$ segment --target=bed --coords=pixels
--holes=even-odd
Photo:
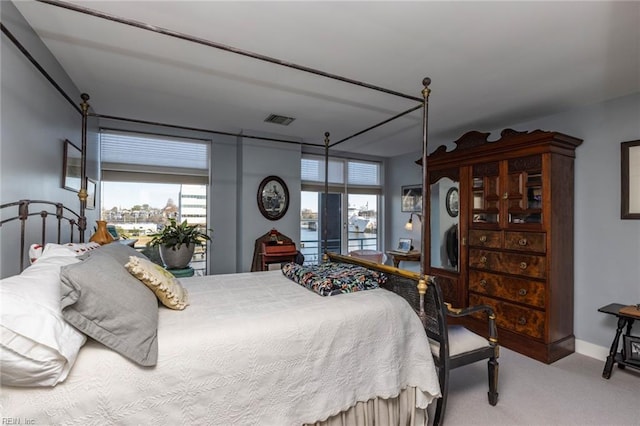
[[[131,265],[145,261],[137,251],[118,242],[97,248],[86,242],[86,155],[81,156],[81,188],[79,192],[79,212],[65,219],[67,208],[54,201],[55,211],[42,215],[28,199],[1,205],[20,208],[16,217],[2,212],[1,234],[19,237],[21,270],[33,259],[35,263],[0,283],[3,385],[0,394],[0,410],[5,419],[24,424],[157,424],[258,425],[422,425],[428,423],[427,405],[440,395],[438,377],[424,329],[418,284],[424,285],[424,275],[408,274],[398,269],[361,261],[359,267],[384,277],[376,287],[322,296],[284,276],[281,270],[174,279],[165,285],[136,275]],[[423,98],[420,105],[362,131],[367,131],[423,107],[423,159],[426,154],[428,79],[424,79]],[[89,95],[82,94],[82,153],[86,153]],[[315,74],[405,97],[401,94],[313,70]],[[42,231],[28,231],[27,220],[33,216],[42,216]],[[324,263],[360,262],[327,253]],[[51,239],[45,224],[49,219],[57,223],[57,239]],[[78,232],[60,237],[61,223]],[[325,136],[325,152],[349,137],[330,146],[328,132]],[[6,228],[12,223],[20,223],[19,233]],[[26,249],[34,243],[40,246],[35,254]]]
[[[46,294],[50,294],[51,303],[59,302],[60,281],[66,284],[68,271],[75,271],[79,294],[86,299],[95,291],[97,300],[83,316],[114,333],[117,340],[129,332],[117,328],[150,329],[147,336],[133,338],[138,352],[132,353],[114,343],[53,332],[65,343],[59,344],[65,367],[37,379],[49,384],[23,387],[3,385],[0,402],[3,415],[41,424],[237,424],[284,425],[293,424],[366,424],[372,416],[387,424],[427,424],[427,405],[439,395],[439,383],[421,320],[406,299],[382,287],[324,297],[285,277],[281,270],[186,278],[175,281],[188,292],[188,303],[184,309],[170,309],[153,297],[151,306],[137,300],[130,288],[150,293],[122,263],[141,255],[126,245],[114,243],[94,249],[80,249],[81,244],[46,244],[40,256],[22,274],[2,280],[2,324],[3,382],[15,365],[6,362],[6,354],[16,349],[6,335],[21,313],[31,323],[38,322]],[[148,342],[154,335],[157,326],[157,362],[147,362],[153,353]],[[77,345],[76,360],[66,346]],[[11,303],[21,296],[25,298],[24,304]],[[25,301],[39,287],[35,300]],[[147,324],[157,311],[157,323]],[[60,380],[51,387],[50,376]],[[36,338],[43,338],[41,328]]]

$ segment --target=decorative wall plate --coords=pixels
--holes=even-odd
[[[459,212],[459,193],[457,188],[453,187],[448,190],[446,197],[446,209],[448,213],[451,217],[457,217]]]
[[[261,181],[258,189],[257,198],[258,206],[260,211],[264,217],[270,220],[278,220],[284,216],[289,206],[289,194],[288,189],[284,181],[280,178],[276,176],[269,176]]]

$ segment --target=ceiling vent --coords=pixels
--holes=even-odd
[[[285,126],[287,126],[292,123],[295,119],[296,118],[287,117],[279,115],[274,114],[270,114],[264,121],[269,123],[273,123]]]

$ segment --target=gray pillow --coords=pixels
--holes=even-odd
[[[61,268],[61,299],[62,315],[67,322],[85,334],[142,366],[152,366],[157,363],[158,349],[157,335],[158,319],[158,302],[154,293],[126,270],[116,259],[104,253],[95,253],[84,261]]]
[[[105,254],[109,255],[115,259],[123,266],[128,262],[130,256],[135,256],[147,259],[145,255],[139,252],[134,248],[124,244],[116,242],[115,242],[101,246],[98,250],[92,250],[78,257],[82,260],[85,260],[95,254],[100,253],[100,255]]]

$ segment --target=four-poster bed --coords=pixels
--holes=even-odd
[[[159,307],[157,327],[141,340],[155,348],[146,350],[143,362],[136,358],[139,347],[122,349],[128,328],[137,323],[123,311],[122,301],[135,300],[126,291],[128,256],[139,256],[129,247],[114,243],[86,254],[81,261],[65,243],[74,241],[74,236],[46,245],[43,215],[42,242],[44,251],[39,259],[19,275],[9,277],[0,284],[3,295],[3,357],[11,351],[10,363],[3,359],[3,390],[0,401],[6,415],[42,423],[86,424],[106,422],[127,423],[292,424],[363,424],[371,417],[381,424],[427,424],[427,405],[440,395],[438,378],[423,327],[427,318],[423,297],[428,283],[424,274],[410,274],[398,269],[364,262],[361,266],[386,273],[388,280],[383,288],[324,298],[292,283],[278,271],[187,278],[177,282],[190,292],[190,305],[182,312]],[[43,337],[5,317],[7,303],[15,302],[11,313],[21,310],[20,300],[28,299],[23,289],[34,290],[34,282],[46,286],[50,298],[23,315],[35,321],[53,321],[74,336],[76,351],[61,346],[65,343],[47,344],[56,336]],[[82,152],[79,214],[68,223],[79,231],[79,242],[84,243],[86,230],[87,121],[89,114],[89,95],[82,94]],[[31,351],[15,343],[25,339],[34,341],[43,362],[59,365],[40,382],[28,374],[20,379],[19,374],[33,370]],[[423,159],[427,150],[427,110],[430,80],[425,78],[422,104],[354,135],[355,136],[423,107]],[[70,306],[84,316],[84,320],[109,331],[108,337],[74,323],[75,329],[65,322]],[[30,201],[22,200],[18,217],[1,222],[21,221],[21,252],[25,252],[25,229]],[[89,308],[101,310],[99,315],[78,302],[100,290],[100,303]],[[55,310],[58,272],[61,277],[64,298],[62,314]],[[325,253],[325,260],[355,263],[336,254]],[[145,319],[156,315],[147,300],[144,305],[151,310]],[[45,315],[41,318],[38,310],[49,302]],[[126,324],[113,325],[121,316],[128,319]],[[325,135],[325,154],[332,147]],[[134,285],[142,298],[149,296]],[[46,284],[39,275],[47,273]],[[60,203],[56,210],[67,210]],[[106,316],[110,323],[99,323]],[[423,238],[423,252],[428,239]]]

